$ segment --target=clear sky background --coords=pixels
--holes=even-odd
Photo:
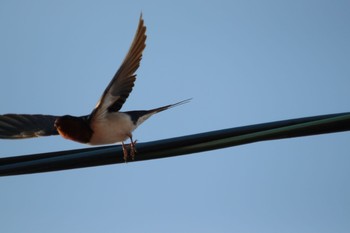
[[[123,110],[149,109],[193,97],[193,102],[152,117],[134,133],[134,138],[143,142],[233,127],[293,118],[350,111],[350,2],[325,0],[263,1],[180,1],[17,1],[0,1],[0,113],[28,113],[84,115],[90,112],[122,61],[132,41],[141,10],[144,16],[148,38],[136,85]],[[243,233],[332,232],[350,232],[350,132],[258,143],[184,156],[158,160],[40,174],[0,178],[0,232],[12,233],[63,232],[168,232],[239,232]],[[0,142],[0,157],[83,148],[87,146],[55,137]]]

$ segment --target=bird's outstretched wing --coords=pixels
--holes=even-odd
[[[56,135],[59,134],[54,126],[54,123],[58,116],[47,115],[43,115],[35,114],[37,115],[23,114],[7,114],[3,115],[0,115],[0,139],[16,139],[45,136]]]
[[[103,118],[107,112],[114,112],[119,111],[131,92],[134,85],[136,79],[136,75],[135,73],[140,64],[142,53],[146,45],[145,43],[146,39],[146,27],[144,26],[144,22],[141,14],[140,18],[137,31],[130,48],[122,64],[105,90],[103,94],[92,113],[90,119],[99,118]]]

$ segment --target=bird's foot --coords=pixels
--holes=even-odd
[[[125,145],[122,141],[123,157],[124,161],[127,162],[130,156],[133,161],[137,152],[136,148],[136,144],[137,140],[133,141],[132,139],[131,142],[131,143],[127,145]]]
[[[136,159],[135,158],[135,155],[137,152],[136,148],[136,144],[137,140],[133,141],[131,139],[130,148],[130,155],[132,160]]]
[[[125,142],[122,142],[123,156],[124,161],[127,162],[128,154],[128,150],[125,144],[123,143]]]

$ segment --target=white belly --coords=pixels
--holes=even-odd
[[[128,139],[133,134],[131,134],[135,127],[129,115],[123,113],[118,112],[114,113],[109,113],[107,118],[103,119],[97,119],[92,122],[91,127],[93,131],[93,134],[90,140],[89,144],[94,145],[110,144],[124,141]]]

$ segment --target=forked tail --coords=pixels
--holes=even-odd
[[[143,123],[146,120],[153,115],[157,113],[174,107],[187,103],[192,99],[188,99],[172,104],[157,108],[149,110],[137,111],[131,111],[125,112],[125,113],[130,115],[131,119],[134,123],[136,126],[136,127]]]
[[[168,105],[161,107],[155,109],[149,110],[149,112],[156,113],[169,109],[175,107],[185,104],[191,101],[193,99],[191,98],[178,102],[177,103]]]

